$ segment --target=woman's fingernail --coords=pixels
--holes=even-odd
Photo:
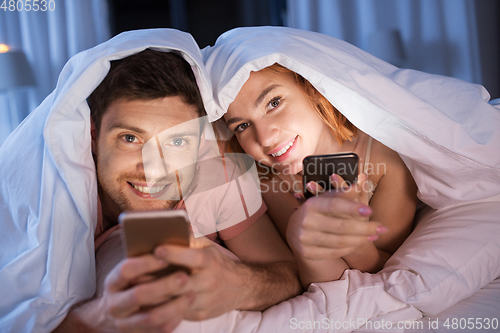
[[[165,256],[166,255],[166,251],[162,248],[156,248],[155,252],[154,252],[156,256],[161,258]]]
[[[386,227],[384,226],[380,226],[376,228],[377,235],[378,234],[384,234],[388,232],[390,230]]]
[[[307,190],[308,190],[312,193],[314,194],[316,191],[316,185],[312,182],[310,182],[306,184],[306,186]]]
[[[363,216],[367,216],[371,215],[372,211],[371,208],[367,207],[360,207],[358,210],[359,214]]]
[[[301,193],[294,193],[293,195],[297,201],[301,202],[304,201],[305,198],[303,194]]]
[[[374,241],[378,239],[380,237],[377,235],[370,235],[372,236],[368,236],[368,240],[370,241]]]

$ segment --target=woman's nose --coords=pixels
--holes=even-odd
[[[271,123],[266,123],[264,122],[260,124],[255,124],[256,138],[257,142],[263,147],[267,147],[271,146],[275,143],[279,133],[279,128],[273,124]]]

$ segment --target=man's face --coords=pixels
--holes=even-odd
[[[189,189],[194,179],[200,139],[200,125],[195,106],[187,104],[178,96],[150,100],[116,101],[109,106],[102,118],[100,132],[97,138],[93,138],[93,149],[96,156],[98,180],[105,195],[108,195],[121,210],[146,210],[172,208]]]

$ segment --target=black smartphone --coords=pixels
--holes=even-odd
[[[326,190],[331,190],[332,188],[330,177],[333,174],[337,174],[342,177],[347,184],[351,185],[357,181],[359,159],[357,154],[353,153],[338,153],[340,154],[322,155],[317,155],[307,156],[303,161],[303,191],[306,198],[313,196],[306,188],[306,184],[311,181],[314,181],[320,185]]]
[[[123,230],[122,235],[122,239],[127,257],[132,257],[139,256],[153,252],[156,247],[163,244],[171,244],[189,247],[190,241],[190,229],[188,215],[184,210],[159,210],[155,211],[131,211],[120,213],[119,220]],[[190,273],[189,269],[183,266],[169,265],[168,267],[152,274],[156,278],[170,274],[176,271],[181,270]]]

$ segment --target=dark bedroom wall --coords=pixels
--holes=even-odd
[[[476,17],[477,17],[481,64],[482,64],[482,76],[483,84],[490,93],[492,99],[500,98],[500,1],[496,0],[475,0]]]
[[[201,48],[213,44],[218,36],[229,29],[242,26],[283,25],[286,12],[286,0],[109,0],[111,27],[113,35],[129,30],[147,28],[160,28],[171,27],[186,31],[192,34]],[[478,27],[483,84],[488,90],[493,98],[500,98],[500,0],[474,0]]]
[[[113,35],[129,30],[147,28],[161,28],[170,27],[191,33],[201,48],[214,44],[217,37],[224,32],[236,27],[266,25],[283,25],[282,18],[285,10],[286,0],[109,0],[111,27]]]

